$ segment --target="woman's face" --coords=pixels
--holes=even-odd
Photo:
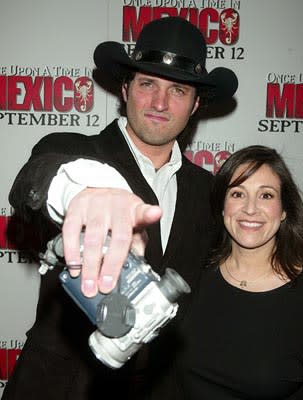
[[[252,175],[238,186],[228,189],[225,199],[224,208],[224,224],[232,239],[233,248],[239,246],[242,248],[253,249],[266,247],[271,251],[275,244],[275,237],[281,223],[286,218],[286,212],[282,209],[281,196],[281,183],[279,178],[268,165],[264,164]],[[232,183],[248,166],[245,164],[236,170],[231,180]]]

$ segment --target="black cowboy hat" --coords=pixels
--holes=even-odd
[[[211,88],[212,97],[216,100],[232,97],[238,86],[238,81],[234,72],[227,68],[219,67],[208,73],[205,67],[207,48],[203,35],[195,26],[183,18],[179,17],[165,17],[153,21],[144,26],[137,41],[132,56],[128,56],[122,44],[111,41],[104,42],[98,45],[94,53],[94,61],[97,67],[118,82],[122,82],[125,77],[130,70],[145,72],[149,74],[157,75],[175,81],[191,84],[195,86],[205,86]]]

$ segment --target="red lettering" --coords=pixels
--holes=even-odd
[[[296,92],[295,111],[295,116],[293,117],[302,119],[303,117],[303,84],[297,84],[296,87]]]
[[[22,77],[12,76],[8,78],[8,109],[16,110],[20,109],[18,104],[17,103],[17,97],[22,94],[21,93],[21,89],[22,88],[18,87],[18,83],[22,82]]]
[[[0,77],[0,109],[5,110],[6,106],[7,86],[6,83],[7,83],[6,76],[2,75]]]
[[[51,77],[45,77],[44,80],[44,110],[47,111],[52,111],[53,109],[53,78]]]
[[[210,23],[218,23],[219,21],[219,17],[218,12],[216,9],[210,8],[205,8],[200,12],[199,19],[199,28],[203,35],[207,44],[214,44],[218,39],[218,29],[210,29],[209,26]]]
[[[0,379],[4,380],[8,380],[8,379],[13,371],[14,368],[17,360],[22,350],[18,349],[0,349]]]
[[[14,216],[15,217],[9,216],[0,216],[0,248],[3,249],[16,249],[17,247],[15,242],[13,242],[14,238],[15,238],[20,235],[20,222],[18,218]],[[12,230],[13,228],[14,230],[14,235],[11,234]],[[18,228],[16,228],[16,224],[18,220]]]
[[[200,150],[195,153],[194,160],[194,164],[199,165],[197,166],[205,167],[206,165],[213,166],[214,164],[214,159],[212,153],[206,150]]]
[[[225,150],[220,151],[214,155],[210,151],[206,150],[200,150],[194,153],[192,150],[188,150],[183,153],[187,159],[197,165],[208,170],[214,174],[216,174],[222,165],[230,155],[231,153]]]
[[[7,358],[7,349],[0,349],[0,379],[3,380],[7,380],[8,378],[8,370],[7,363],[8,365]]]
[[[39,231],[37,233],[32,224],[27,224],[19,217],[15,215],[11,216],[0,216],[0,249],[16,249],[23,250],[28,249],[32,250],[39,249],[41,246]]]
[[[140,7],[139,16],[137,20],[137,14],[136,7],[128,6],[123,8],[123,25],[122,40],[127,42],[130,41],[136,41],[144,25],[152,21],[152,7]]]
[[[32,109],[35,111],[52,111],[54,107],[58,112],[67,112],[71,110],[73,106],[80,112],[87,112],[91,110],[93,106],[93,99],[94,93],[92,80],[86,77],[81,77],[76,80],[75,84],[80,80],[85,83],[79,90],[75,89],[73,79],[67,76],[62,76],[55,79],[48,76],[46,77],[38,76],[34,78],[30,76],[6,76],[2,75],[0,78],[0,110],[19,110],[28,111]],[[67,92],[72,92],[69,96]]]
[[[285,117],[292,118],[294,114],[295,84],[283,84],[282,96],[280,93],[280,85],[277,83],[269,83],[267,86],[266,116],[269,118],[278,117],[276,118],[281,118]]]
[[[0,248],[2,249],[6,249],[7,247],[6,233],[7,225],[7,217],[5,216],[0,216]]]
[[[189,10],[189,19],[188,19],[193,25],[198,26],[198,9],[196,8],[190,8],[188,9],[181,9],[180,12],[180,17],[187,19],[184,15],[183,17],[183,10]]]
[[[62,112],[67,112],[71,110],[73,105],[73,98],[71,97],[64,96],[64,90],[73,91],[73,82],[69,77],[63,76],[58,78],[57,78],[54,83],[54,105],[57,111]]]
[[[11,373],[12,373],[16,363],[18,359],[21,352],[21,349],[9,349],[7,350],[8,354],[8,364],[7,362],[8,368],[8,377],[10,377]]]
[[[137,17],[137,8],[134,6],[123,6],[123,19],[122,40],[125,42],[136,41],[144,25],[152,21],[160,18],[164,16],[179,16],[190,21],[194,25],[198,27],[204,36],[205,40],[207,44],[215,44],[219,39],[224,44],[230,45],[235,43],[239,37],[239,31],[240,17],[238,12],[232,8],[225,9],[219,14],[218,10],[210,7],[205,8],[200,11],[196,8],[186,8],[168,7],[157,7],[143,6],[139,8],[139,14]]]
[[[43,110],[43,108],[40,95],[41,88],[43,81],[43,77],[36,77],[33,82],[32,77],[19,77],[20,80],[23,80],[24,85],[25,89],[25,93],[24,100],[22,104],[17,109],[29,111],[32,105],[34,111],[39,111]]]

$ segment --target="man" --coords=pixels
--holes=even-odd
[[[169,17],[154,21],[144,27],[131,57],[127,56],[122,45],[114,42],[101,43],[95,50],[95,63],[102,73],[120,83],[122,96],[126,106],[126,117],[113,122],[99,135],[93,136],[65,133],[52,134],[44,138],[34,147],[31,158],[18,175],[10,194],[10,200],[17,213],[43,214],[62,224],[65,259],[73,276],[79,274],[78,265],[82,265],[81,272],[82,292],[89,297],[94,296],[98,290],[108,294],[114,287],[133,238],[133,233],[146,227],[148,238],[145,256],[155,271],[162,275],[166,267],[172,267],[194,288],[202,262],[210,246],[212,226],[208,199],[212,178],[210,173],[192,164],[182,156],[177,140],[200,105],[202,90],[209,89],[214,100],[232,97],[237,87],[237,79],[232,72],[224,68],[218,68],[209,73],[205,70],[206,48],[204,40],[199,30],[182,18]],[[172,366],[180,344],[176,326],[172,322],[151,345],[145,359],[147,346],[118,371],[111,371],[93,357],[87,345],[87,338],[95,328],[63,291],[58,282],[57,271],[51,271],[42,280],[36,322],[28,334],[28,340],[2,399],[65,399],[82,400],[105,396],[144,399],[146,395],[156,399],[167,397],[176,398]],[[101,267],[101,247],[107,232],[111,231],[111,241]],[[84,228],[84,252],[81,260],[79,248],[79,233]],[[144,366],[143,386],[138,384],[137,372],[140,364]],[[182,318],[186,305],[186,298],[181,302],[178,317]]]

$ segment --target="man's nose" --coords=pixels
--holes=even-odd
[[[153,93],[152,102],[152,106],[155,110],[160,111],[164,111],[168,109],[168,99],[169,95],[166,90],[162,89],[159,89]]]

